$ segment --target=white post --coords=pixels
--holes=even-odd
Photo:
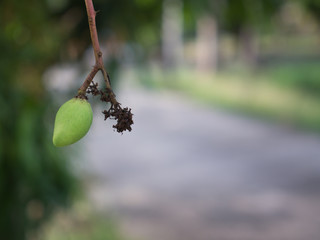
[[[204,16],[199,19],[197,23],[197,31],[196,54],[196,66],[198,70],[203,71],[207,71],[214,72],[217,70],[218,56],[218,33],[217,26],[216,22],[214,18],[210,16]]]
[[[183,5],[181,0],[164,0],[163,5],[162,28],[162,58],[164,67],[172,68],[181,66],[183,62]]]

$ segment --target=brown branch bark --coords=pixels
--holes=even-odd
[[[86,91],[95,76],[98,71],[101,71],[103,75],[106,85],[107,91],[110,95],[111,100],[113,104],[117,104],[118,103],[115,97],[116,97],[112,90],[110,83],[109,75],[108,75],[106,70],[105,70],[103,61],[102,54],[100,47],[98,36],[96,25],[96,12],[94,8],[93,1],[91,0],[85,0],[85,2],[87,13],[90,32],[91,39],[95,57],[95,65],[78,91],[78,96],[81,97],[85,97]]]
[[[97,64],[100,68],[103,67],[102,54],[99,43],[97,31],[96,26],[96,22],[95,20],[96,16],[96,12],[94,9],[93,3],[92,0],[85,0],[85,2],[87,13],[89,26],[91,38],[95,56],[96,66]]]
[[[89,74],[80,88],[79,88],[78,92],[78,96],[83,98],[84,96],[85,98],[86,92],[86,91],[96,74],[99,70],[99,68],[95,65]]]

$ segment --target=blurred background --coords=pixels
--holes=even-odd
[[[94,98],[88,98],[94,109],[94,120],[90,131],[81,141],[69,147],[55,148],[51,143],[55,113],[61,104],[74,96],[94,63],[84,1],[72,0],[0,0],[0,240],[71,240],[75,239],[110,240],[280,240],[318,239],[320,235],[320,47],[320,1],[314,0],[94,0],[98,30],[106,68],[111,77],[114,90],[123,106],[132,108],[135,123],[131,133],[119,134],[112,130],[113,121],[105,121],[101,111],[107,107]],[[99,73],[94,80],[104,87]]]

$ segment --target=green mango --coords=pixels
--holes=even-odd
[[[58,147],[66,146],[72,144],[76,142],[86,135],[90,128],[92,123],[93,115],[92,109],[90,103],[86,100],[78,98],[73,98],[62,105],[58,111],[56,115],[54,128],[53,139],[53,144]]]

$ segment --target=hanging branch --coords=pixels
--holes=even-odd
[[[91,39],[95,57],[95,64],[93,68],[80,88],[78,92],[78,96],[84,95],[86,94],[86,90],[89,86],[98,71],[101,71],[103,75],[104,79],[106,83],[106,87],[112,94],[113,92],[111,88],[110,81],[110,80],[108,75],[104,67],[104,65],[98,37],[95,18],[96,18],[96,13],[97,13],[94,9],[93,3],[92,0],[85,0],[85,2],[87,13]],[[116,104],[117,102],[113,93],[113,103]]]
[[[97,13],[94,8],[92,0],[85,0],[86,10],[87,10],[88,20],[91,38],[93,48],[95,57],[95,64],[82,85],[79,89],[77,97],[86,99],[86,93],[89,93],[95,96],[100,95],[100,100],[107,103],[112,104],[108,110],[104,110],[103,113],[105,116],[105,120],[109,118],[117,120],[117,124],[112,126],[119,132],[122,132],[127,130],[132,131],[131,126],[133,123],[131,109],[127,108],[121,108],[121,104],[116,100],[116,96],[112,90],[110,82],[110,78],[104,66],[102,54],[99,43],[98,35],[97,31],[95,18]],[[98,71],[101,71],[106,84],[106,89],[103,91],[98,89],[98,84],[93,83],[93,79]]]

